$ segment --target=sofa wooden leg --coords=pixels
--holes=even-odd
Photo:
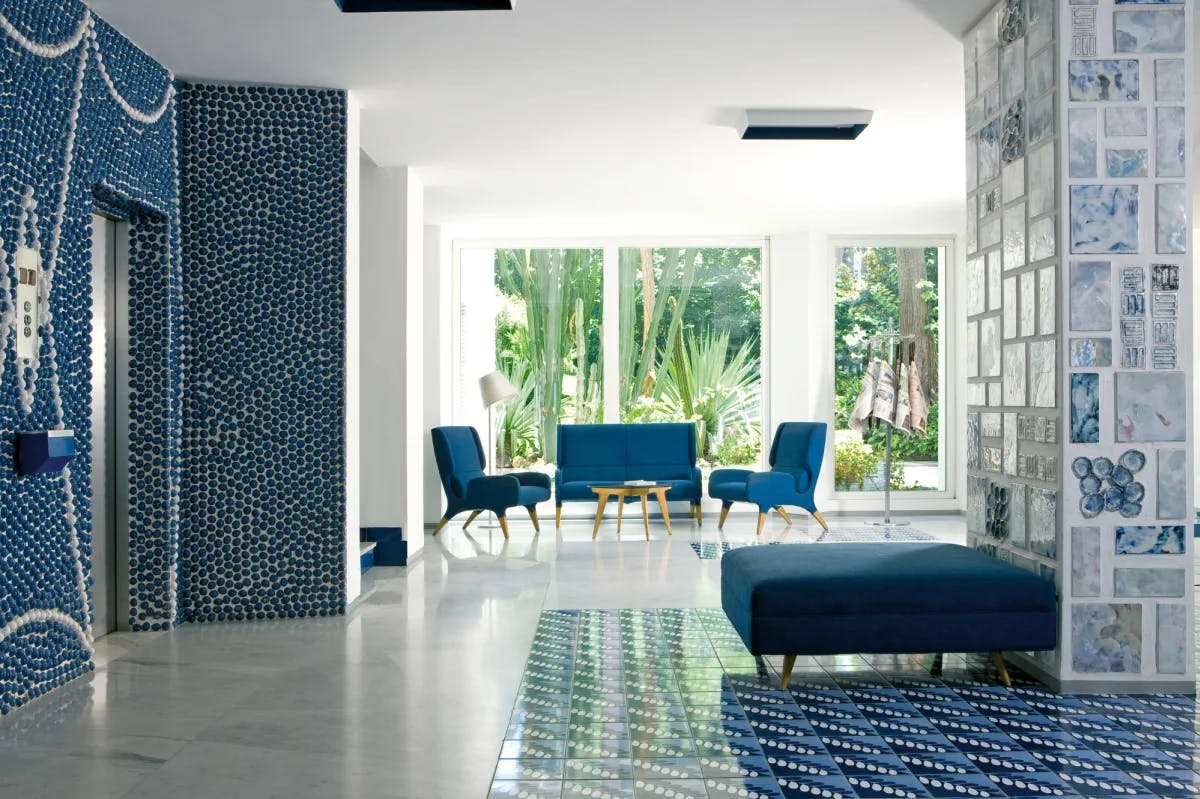
[[[760,511],[758,518],[757,531],[756,535],[761,535],[764,528],[767,517],[767,513]]]
[[[998,651],[991,651],[991,657],[992,661],[998,671],[1001,682],[1007,687],[1012,687],[1011,679],[1006,667],[1002,652]]]
[[[555,524],[556,528],[561,528],[562,505],[557,505],[555,515]]]
[[[472,511],[472,512],[463,526],[463,530],[466,531],[469,526],[483,511],[480,510]]]
[[[791,676],[797,657],[796,655],[785,655],[783,661],[783,667],[781,675],[781,690],[786,690],[790,680]]]
[[[829,527],[825,519],[822,514],[818,511],[813,511],[811,515],[821,526],[827,533],[829,531]]]
[[[439,521],[435,527],[432,535],[436,537],[439,533],[448,523],[450,519],[446,516],[442,516]]]
[[[535,506],[529,506],[528,511],[536,533],[540,533],[540,524],[537,512]]]
[[[509,538],[509,532],[507,520],[506,516],[499,516],[498,519],[501,528],[505,539],[508,540]]]
[[[703,522],[702,507],[698,502],[695,507],[695,518],[698,525],[702,526]]]
[[[718,526],[718,530],[722,529],[728,515],[731,506],[727,504],[723,504],[719,517]]]
[[[778,514],[784,519],[786,525],[790,526],[792,525],[792,521],[789,515],[786,511],[782,506],[776,506],[775,509]]]

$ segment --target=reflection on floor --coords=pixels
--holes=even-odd
[[[670,536],[661,521],[652,520],[650,542],[638,530],[619,539],[610,520],[592,541],[592,518],[568,519],[536,536],[530,523],[513,518],[508,542],[498,528],[450,526],[405,568],[376,567],[364,575],[364,596],[346,617],[293,621],[187,625],[168,633],[114,634],[98,640],[97,671],[0,719],[0,796],[25,799],[207,797],[286,797],[293,799],[482,799],[493,789],[500,754],[513,761],[511,716],[535,638],[547,641],[543,612],[581,608],[650,609],[625,616],[645,620],[647,654],[628,657],[613,645],[621,671],[596,667],[590,688],[621,695],[627,723],[583,716],[576,740],[627,739],[628,749],[588,750],[548,727],[546,740],[563,740],[562,773],[526,795],[557,795],[567,783],[567,759],[630,759],[613,773],[582,764],[570,776],[586,776],[591,796],[630,796],[629,785],[601,786],[611,773],[619,784],[655,776],[696,779],[692,761],[649,772],[632,761],[684,757],[698,761],[707,792],[724,797],[715,781],[736,782],[715,760],[739,756],[714,726],[724,705],[742,710],[768,766],[790,757],[796,782],[866,774],[890,777],[868,758],[882,740],[912,774],[956,774],[946,763],[974,772],[1023,773],[1028,767],[1053,771],[1077,793],[1134,797],[1177,794],[1166,784],[1134,789],[1114,776],[1087,786],[1060,775],[1074,770],[1141,771],[1191,769],[1190,700],[1140,700],[1057,700],[1017,689],[1012,696],[1058,726],[1083,743],[1079,756],[1049,748],[1062,737],[1011,730],[1005,734],[1030,757],[993,746],[1000,739],[950,727],[955,713],[1005,729],[1004,709],[978,704],[983,696],[949,681],[920,696],[898,677],[909,661],[844,658],[808,664],[803,675],[823,684],[802,697],[808,710],[774,710],[767,694],[725,679],[755,673],[724,627],[720,610],[720,560],[700,560],[691,544],[814,541],[821,533],[813,521],[801,516],[791,528],[772,515],[761,537],[755,535],[757,514],[733,512],[719,536],[711,518],[701,526],[679,518]],[[661,729],[679,740],[650,738],[650,718],[633,714],[653,697],[661,695],[688,726]],[[912,527],[948,542],[965,540],[963,516],[909,515]],[[587,636],[576,636],[570,653],[545,659],[550,680],[559,667],[587,679],[575,661],[585,655],[602,664]],[[1138,755],[1119,761],[1122,737],[1107,729],[1136,723]],[[970,797],[976,788],[948,781],[940,785],[918,781],[932,795]],[[947,740],[962,753],[906,750],[883,736],[911,738],[915,747]],[[983,666],[973,660],[947,659],[945,678],[962,679]],[[844,670],[892,681],[874,693],[848,682]],[[821,795],[770,782],[760,797]],[[816,732],[774,745],[796,721]],[[668,677],[663,662],[651,618],[656,619],[673,669]],[[596,621],[597,635],[619,636],[619,622]],[[533,715],[526,735],[513,740],[539,740]],[[865,522],[831,517],[839,530]],[[855,792],[870,796],[873,789],[856,776]],[[676,790],[655,779],[655,798]],[[836,737],[850,735],[849,750],[836,749]],[[662,608],[702,608],[678,617]],[[1177,733],[1151,727],[1169,722],[1182,727]],[[862,736],[862,716],[879,734]],[[670,658],[671,646],[685,651],[686,661]],[[927,705],[948,699],[940,715]],[[823,759],[802,771],[803,757]],[[638,673],[656,682],[629,681]],[[538,713],[538,699],[522,705]],[[711,656],[697,630],[704,628]]]
[[[936,541],[937,537],[909,527],[881,526],[849,527],[834,526],[827,532],[820,529],[804,529],[799,533],[785,541],[780,540],[731,542],[727,540],[720,540],[715,542],[691,540],[688,544],[701,560],[716,559],[735,548],[759,545],[771,545],[787,543],[810,544],[861,542],[878,543],[901,541]]]
[[[720,609],[641,610],[547,610],[541,615],[492,784],[491,797],[630,799],[671,796],[675,799],[897,797],[1195,796],[1200,794],[1200,777],[1195,773],[1196,703],[1190,696],[1061,696],[1048,691],[1014,670],[1015,688],[1002,688],[984,657],[947,654],[940,677],[930,677],[931,657],[913,656],[807,658],[799,663],[788,691],[780,690],[776,672],[764,678]]]

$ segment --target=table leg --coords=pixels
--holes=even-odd
[[[593,540],[596,539],[603,514],[608,498],[608,494],[600,494],[598,497],[598,503],[593,532]]]
[[[625,496],[617,496],[618,503],[618,516],[617,533],[619,538],[621,532],[623,515],[623,510],[625,503]]]
[[[661,509],[664,522],[669,534],[673,534],[666,500],[666,494],[668,489],[664,488],[655,491],[656,496]]]
[[[649,541],[649,530],[648,507],[648,499],[646,494],[642,494],[640,498],[643,516],[646,540]]]

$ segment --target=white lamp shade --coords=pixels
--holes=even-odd
[[[482,401],[485,408],[489,408],[498,403],[502,403],[512,399],[519,393],[518,389],[510,382],[504,374],[498,371],[494,371],[480,378],[479,382]]]

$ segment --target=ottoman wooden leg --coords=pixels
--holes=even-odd
[[[796,655],[785,655],[783,661],[783,667],[781,675],[781,689],[786,691],[797,657]]]
[[[991,651],[991,658],[999,674],[1001,682],[1007,687],[1012,687],[1011,679],[1006,667],[1002,652],[998,651]]]

